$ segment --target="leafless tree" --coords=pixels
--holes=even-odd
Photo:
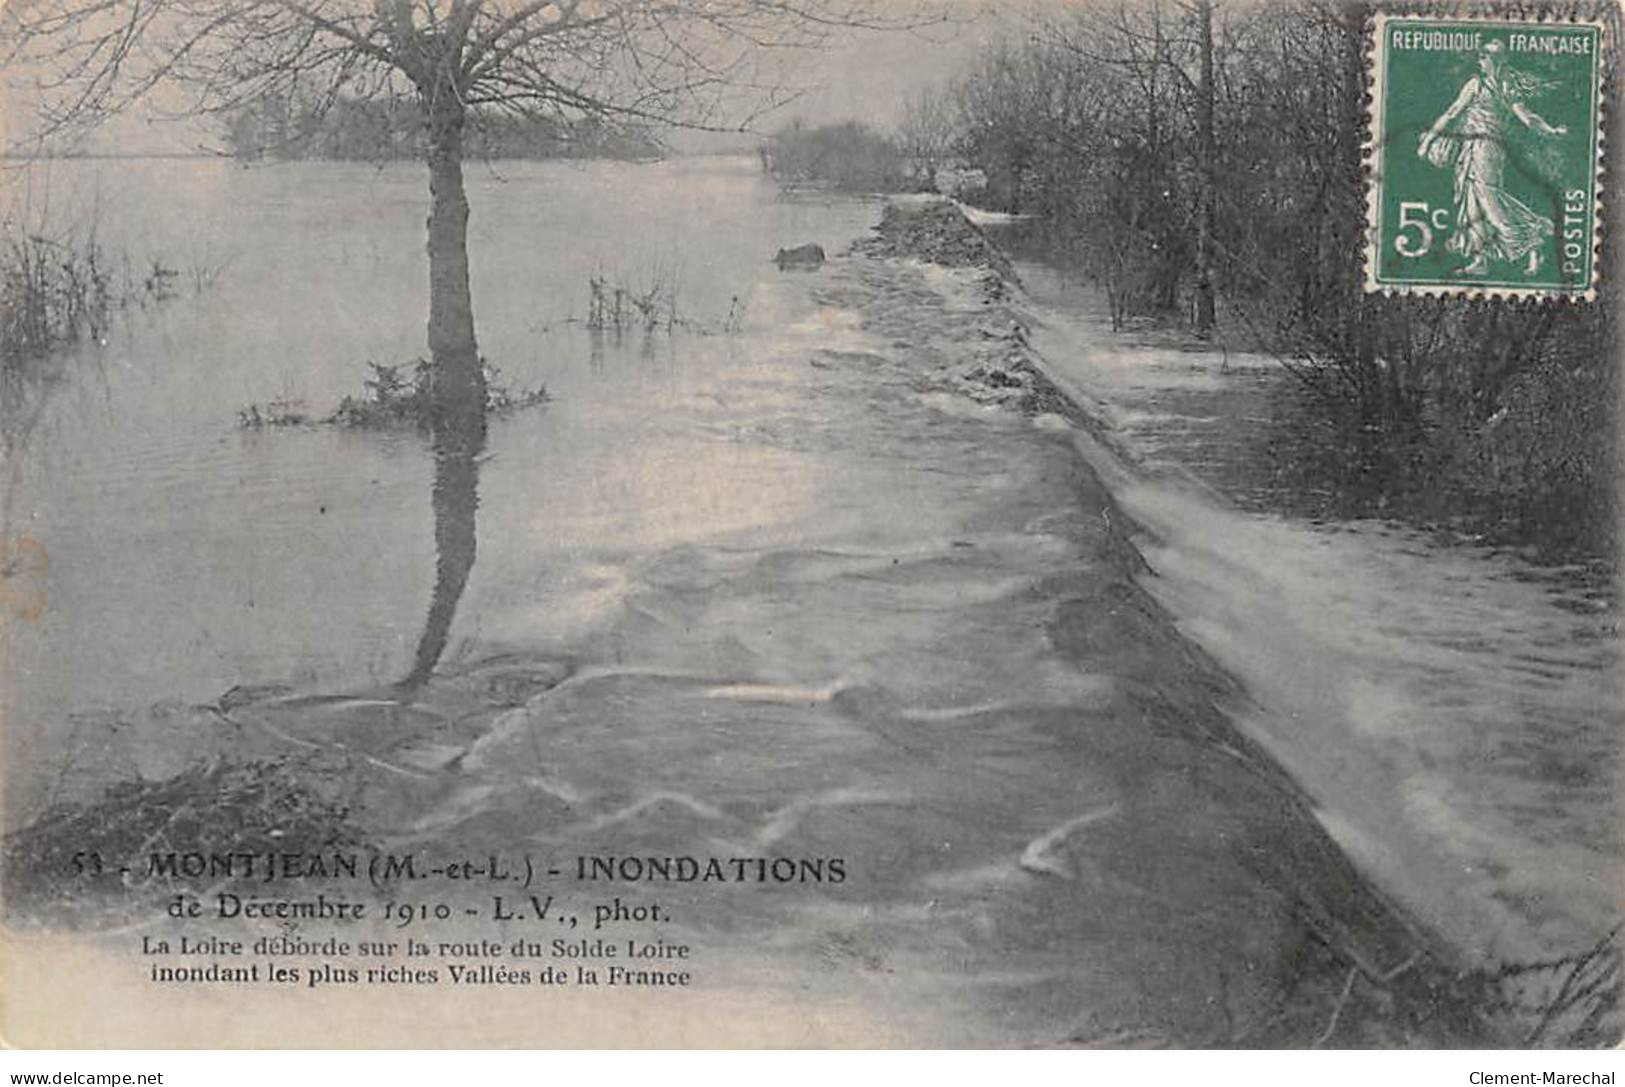
[[[837,29],[856,27],[901,27],[921,20],[891,5],[874,9],[873,0],[20,0],[7,6],[0,28],[8,67],[35,73],[45,132],[94,123],[167,84],[183,88],[193,112],[223,111],[274,96],[393,98],[415,101],[422,120],[431,198],[427,229],[431,296],[428,335],[437,404],[482,405],[484,396],[471,303],[466,242],[469,211],[462,173],[464,128],[477,110],[573,118],[633,118],[717,129],[784,102],[789,93],[765,56],[777,50],[818,47]]]
[[[920,92],[907,103],[899,129],[899,135],[904,153],[917,177],[933,190],[937,187],[937,173],[949,154],[956,134],[957,124],[951,101],[942,89],[928,88]]]
[[[836,31],[851,28],[902,28],[925,20],[889,1],[871,18],[871,0],[15,0],[0,13],[0,53],[11,72],[33,73],[41,107],[41,135],[88,126],[165,86],[185,92],[187,113],[224,112],[272,100],[315,102],[317,116],[341,98],[415,103],[422,124],[430,193],[427,233],[430,292],[427,338],[431,359],[428,394],[435,458],[436,581],[429,614],[405,687],[423,682],[440,658],[474,555],[478,458],[485,441],[486,380],[476,341],[467,250],[469,207],[463,179],[464,132],[471,119],[490,113],[565,119],[667,121],[704,129],[737,126],[790,97],[771,55],[820,46]]]

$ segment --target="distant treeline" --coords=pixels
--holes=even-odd
[[[1593,305],[1526,306],[1370,295],[1363,291],[1366,7],[1314,0],[1264,0],[1256,4],[1156,4],[1135,0],[1080,0],[1063,14],[1036,19],[1018,36],[990,47],[945,87],[931,88],[910,106],[894,145],[911,177],[932,176],[941,164],[972,168],[986,188],[965,198],[996,209],[1032,214],[1059,259],[1085,271],[1108,294],[1118,324],[1139,315],[1216,331],[1226,342],[1276,354],[1309,384],[1324,412],[1322,471],[1343,476],[1331,485],[1359,498],[1364,513],[1404,513],[1561,550],[1611,553],[1614,533],[1617,288]],[[1618,238],[1616,200],[1605,235]],[[820,146],[805,135],[787,147]],[[866,135],[861,147],[889,145]]]
[[[798,119],[775,133],[762,148],[763,166],[783,184],[819,183],[847,192],[894,192],[907,186],[911,177],[904,151],[897,138],[855,121],[809,127]]]
[[[324,105],[281,97],[269,97],[229,113],[225,120],[225,138],[231,154],[240,160],[287,159],[366,161],[422,160],[424,138],[421,114],[410,100],[340,98]],[[592,118],[571,121],[547,117],[520,117],[479,111],[470,117],[465,137],[465,152],[470,157],[492,159],[602,158],[637,160],[659,158],[665,150],[649,128]]]

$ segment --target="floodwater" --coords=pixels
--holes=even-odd
[[[546,382],[552,402],[494,422],[478,464],[478,556],[449,631],[448,669],[512,647],[572,678],[458,756],[475,783],[443,798],[407,830],[427,837],[486,817],[556,848],[710,848],[716,842],[863,853],[896,879],[895,930],[876,935],[872,902],[807,918],[847,939],[803,951],[859,964],[881,993],[944,1001],[956,954],[978,954],[977,1016],[987,1032],[943,1037],[1002,1039],[1005,984],[1050,1034],[1076,1029],[1060,1010],[1130,993],[1149,956],[1227,943],[1199,930],[1116,953],[1123,927],[1168,885],[1200,905],[1211,883],[1180,883],[1222,846],[1125,815],[1155,801],[1186,809],[1179,773],[1111,776],[1139,740],[1094,750],[1066,725],[1084,711],[1124,728],[1116,657],[1161,649],[1101,643],[1101,674],[1079,669],[1048,642],[1051,604],[1036,586],[1081,570],[1072,436],[930,390],[892,356],[920,339],[946,303],[925,289],[897,304],[895,339],[861,329],[858,313],[820,296],[829,276],[781,275],[768,260],[776,248],[815,241],[836,252],[877,218],[865,201],[783,197],[745,160],[697,159],[660,164],[503,164],[471,167],[473,295],[482,351],[516,387]],[[434,458],[423,435],[236,427],[239,406],[294,398],[319,414],[362,385],[366,361],[405,362],[423,351],[425,179],[417,166],[292,165],[243,170],[222,161],[59,163],[31,182],[58,217],[94,205],[108,250],[177,267],[176,299],[128,314],[102,348],[73,357],[19,466],[6,533],[40,540],[49,556],[48,598],[40,617],[7,626],[7,807],[15,820],[118,772],[157,777],[186,761],[195,708],[237,685],[280,683],[304,691],[352,691],[408,673],[436,584]],[[1201,433],[1200,392],[1230,387],[1216,360],[1114,349],[1089,312],[1027,270],[1041,320],[1033,342],[1116,428],[1116,451],[1076,438],[1144,534],[1148,589],[1250,694],[1241,721],[1306,788],[1343,847],[1421,917],[1469,952],[1518,960],[1577,950],[1606,933],[1618,914],[1617,764],[1620,696],[1613,614],[1505,556],[1437,546],[1389,525],[1314,526],[1235,510],[1185,467],[1203,442],[1166,445],[1170,429]],[[1048,890],[1026,863],[1082,827],[1107,845],[1133,829],[1140,868],[1112,884],[1066,883],[1090,909],[1031,912]],[[667,278],[692,329],[596,337],[580,325],[596,272],[641,285]],[[1116,893],[1093,958],[1055,962],[1056,924],[1092,925]],[[964,947],[920,935],[946,902]],[[974,316],[958,315],[955,335],[977,341]]]
[[[57,228],[92,217],[99,242],[140,281],[154,260],[176,270],[171,301],[127,311],[101,347],[70,358],[19,461],[6,533],[41,540],[49,557],[48,603],[37,621],[10,623],[7,648],[8,809],[21,816],[51,799],[62,763],[92,755],[135,709],[211,702],[232,686],[271,682],[324,690],[404,677],[423,627],[436,568],[429,443],[423,435],[344,432],[333,428],[239,429],[238,408],[282,399],[323,415],[370,376],[366,362],[406,363],[423,353],[427,299],[425,174],[417,165],[288,164],[244,169],[223,160],[61,161],[5,175],[14,215]],[[662,163],[470,163],[472,278],[481,352],[518,389],[546,383],[552,402],[493,422],[479,470],[479,558],[451,633],[450,652],[474,638],[564,636],[614,596],[604,558],[783,521],[827,483],[816,461],[747,442],[716,442],[695,429],[719,395],[781,331],[788,305],[771,258],[777,248],[816,240],[833,253],[873,223],[874,205],[857,200],[782,196],[749,158],[694,158]],[[596,335],[583,328],[593,274],[641,289],[667,284],[690,331]]]
[[[1019,269],[1036,304],[1034,344],[1104,426],[1089,458],[1144,533],[1137,542],[1155,573],[1144,584],[1172,612],[1182,630],[1246,685],[1251,701],[1237,712],[1243,725],[1311,792],[1321,819],[1364,869],[1455,945],[1484,960],[1528,961],[1585,951],[1620,923],[1625,856],[1618,797],[1624,719],[1616,600],[1573,570],[1543,568],[1489,547],[1449,544],[1399,525],[1374,521],[1318,523],[1261,510],[1257,431],[1274,385],[1287,379],[1271,359],[1153,347],[1109,332],[1102,302],[1052,267],[1024,262]]]
[[[1303,912],[1346,930],[1360,957],[1385,969],[1415,960],[1410,944],[1273,768],[1230,744],[1212,694],[1225,686],[1129,581],[1136,566],[1062,420],[968,397],[960,373],[1013,350],[1010,309],[976,273],[856,258],[782,275],[765,259],[779,245],[815,240],[836,251],[877,217],[864,203],[786,204],[742,163],[656,166],[533,167],[532,210],[475,240],[475,292],[485,351],[518,385],[546,379],[553,402],[495,422],[476,465],[431,455],[425,438],[307,429],[233,430],[237,403],[292,393],[320,407],[363,377],[354,359],[408,355],[416,311],[376,291],[371,275],[415,295],[414,200],[380,227],[365,196],[394,177],[333,168],[352,200],[332,215],[316,261],[244,272],[244,255],[211,293],[155,311],[102,357],[103,393],[63,388],[16,507],[51,552],[51,597],[36,625],[13,624],[23,667],[7,736],[33,760],[9,765],[23,802],[86,796],[111,779],[160,780],[212,754],[298,756],[304,781],[333,787],[363,842],[434,863],[494,855],[545,873],[564,904],[545,930],[583,937],[615,900],[665,909],[600,934],[692,944],[697,1001],[665,1000],[649,1015],[608,984],[581,996],[579,1030],[517,993],[518,1040],[936,1045],[1229,1043],[1319,1036],[1343,1015],[1344,967],[1319,952]],[[631,251],[656,240],[684,263],[683,312],[720,324],[738,296],[740,332],[598,341],[559,315],[595,265],[623,259],[587,228],[561,246],[541,206],[569,191],[583,217],[613,187],[636,196],[598,222]],[[377,684],[406,675],[435,593],[440,514],[466,514],[476,485],[478,550],[439,671],[408,699]],[[783,876],[695,881],[570,877],[585,860],[652,857],[788,865]],[[411,935],[512,940],[483,883],[460,882],[434,897],[458,912]],[[287,293],[286,340],[219,300],[235,280],[233,305]],[[161,1019],[146,1041],[196,1026],[162,1000],[129,1002]],[[313,212],[291,197],[266,227],[267,247]],[[306,1004],[321,1038],[332,1031],[327,1005]],[[420,1033],[423,1016],[377,1017]],[[261,681],[293,689],[221,692]],[[340,327],[336,347],[311,327]]]

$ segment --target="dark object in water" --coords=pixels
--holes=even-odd
[[[818,267],[827,259],[821,246],[815,243],[809,243],[790,249],[780,249],[774,259],[781,272],[788,269],[810,269]]]

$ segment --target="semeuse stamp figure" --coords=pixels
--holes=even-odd
[[[1374,79],[1366,289],[1381,291],[1593,298],[1594,294],[1600,151],[1600,93],[1604,40],[1602,24],[1583,21],[1526,21],[1485,17],[1447,19],[1378,15],[1371,61]]]
[[[1527,260],[1524,276],[1534,276],[1539,270],[1543,249],[1555,230],[1553,220],[1527,207],[1505,185],[1506,129],[1510,118],[1550,138],[1567,134],[1565,126],[1553,126],[1527,108],[1523,100],[1536,96],[1547,85],[1502,63],[1502,43],[1491,39],[1479,53],[1479,71],[1465,83],[1453,104],[1419,140],[1418,154],[1434,166],[1454,168],[1455,230],[1447,242],[1447,250],[1470,257],[1470,263],[1456,270],[1457,274],[1475,276],[1487,274],[1491,257],[1504,262]]]

